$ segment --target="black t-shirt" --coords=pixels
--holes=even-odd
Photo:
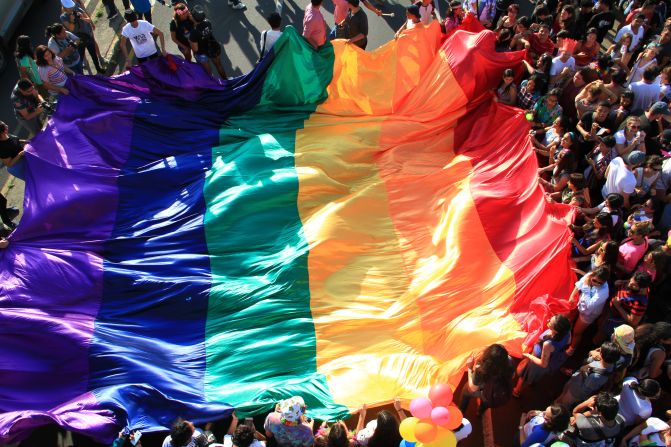
[[[586,29],[593,27],[597,29],[597,40],[600,44],[605,37],[612,28],[614,24],[615,18],[612,12],[607,11],[594,14],[587,24]]]
[[[0,140],[0,159],[12,159],[18,155],[21,151],[23,149],[22,145],[17,137],[13,135],[9,135],[9,138],[6,140]]]
[[[594,116],[595,112],[589,111],[583,114],[580,120],[581,127],[586,131],[589,132],[594,121]],[[613,135],[613,122],[609,114],[603,122],[598,123],[599,127],[607,129],[611,132],[605,135]]]
[[[181,43],[190,47],[189,42],[190,35],[194,28],[194,23],[190,20],[182,20],[178,21],[174,19],[170,22],[170,32],[175,32],[177,40]]]
[[[353,14],[352,14],[351,10],[346,20],[346,26],[348,30],[348,38],[352,38],[360,34],[367,36],[368,32],[368,25],[367,16],[365,12],[360,7],[359,11]],[[365,49],[367,45],[367,37],[366,37],[353,43],[363,49]]]
[[[207,20],[205,20],[195,25],[189,36],[189,42],[198,42],[198,49],[197,54],[206,55],[210,57],[213,57],[218,55],[220,51],[220,47],[214,36],[211,23]]]

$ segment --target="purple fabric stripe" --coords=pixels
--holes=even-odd
[[[136,100],[129,100],[127,92],[118,91],[112,82],[78,76],[70,84],[71,95],[62,98],[56,115],[45,131],[35,137],[27,149],[26,189],[22,222],[12,235],[9,248],[0,251],[0,374],[2,378],[0,391],[0,440],[7,442],[17,433],[54,421],[74,430],[109,424],[110,414],[80,411],[96,402],[94,396],[87,392],[89,371],[88,351],[102,294],[103,245],[111,234],[117,212],[118,192],[115,173],[121,169],[128,155]],[[101,82],[106,89],[101,95]]]

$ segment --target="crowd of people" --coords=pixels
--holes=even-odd
[[[533,390],[547,376],[564,382],[563,390],[542,409],[522,413],[516,443],[522,447],[549,446],[558,441],[573,446],[671,446],[668,409],[656,406],[660,395],[671,390],[671,328],[668,298],[671,294],[671,117],[671,28],[667,1],[644,0],[538,0],[530,16],[522,16],[515,0],[452,0],[441,18],[433,0],[421,0],[406,6],[406,21],[396,34],[399,39],[407,29],[438,20],[444,33],[454,30],[469,16],[496,33],[496,51],[527,50],[525,63],[505,70],[493,95],[501,104],[522,109],[531,129],[529,137],[539,162],[538,179],[548,201],[568,204],[575,210],[571,242],[577,282],[568,300],[570,313],[551,316],[544,331],[518,364],[500,344],[488,347],[469,361],[459,404],[465,413],[473,397],[478,400],[477,415]],[[34,47],[29,36],[18,37],[15,55],[21,78],[10,95],[18,121],[32,135],[40,130],[45,115],[60,95],[68,95],[69,77],[83,73],[87,53],[98,74],[107,69],[94,36],[95,25],[79,0],[63,0],[60,21],[46,28],[46,44]],[[360,409],[358,427],[350,432],[342,422],[317,425],[305,415],[305,404],[299,396],[282,402],[267,417],[262,434],[249,423],[239,424],[234,414],[223,446],[256,447],[266,442],[282,447],[326,446],[397,446],[401,440],[397,424],[406,417],[397,399],[394,413],[382,411],[365,426],[366,408]],[[323,0],[309,0],[302,23],[303,37],[317,49],[333,38],[367,49],[368,19],[363,7],[380,16],[382,11],[367,0],[334,0],[334,24],[328,25],[321,11]],[[202,8],[191,8],[184,2],[173,2],[170,37],[186,60],[194,60],[211,73],[213,66],[220,78],[227,78],[221,62],[222,49]],[[165,35],[151,23],[151,6],[147,0],[125,0],[121,47],[126,60],[130,58],[126,43],[130,43],[139,64],[165,53]],[[214,445],[218,440],[209,431],[196,429],[191,422],[179,420],[163,447]],[[8,126],[0,121],[0,158],[14,176],[21,178],[24,141],[10,134]],[[259,57],[267,53],[282,33],[281,10],[268,15],[269,28],[260,34]],[[10,231],[19,210],[8,208],[6,199],[0,195],[0,218]],[[115,446],[140,444],[134,433],[122,432]],[[113,0],[103,0],[110,19],[119,15]],[[471,430],[466,418],[461,428],[462,440]],[[232,9],[246,8],[239,0],[228,1]],[[9,243],[0,238],[0,249]]]

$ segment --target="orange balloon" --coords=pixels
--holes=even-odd
[[[437,427],[433,423],[423,420],[415,425],[414,435],[417,440],[422,443],[430,443],[436,438],[437,432]]]
[[[462,422],[463,416],[462,412],[460,411],[458,407],[454,406],[448,406],[449,414],[449,419],[447,423],[442,426],[449,430],[453,430],[460,426]]]

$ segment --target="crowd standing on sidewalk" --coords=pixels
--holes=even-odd
[[[525,63],[502,72],[500,85],[491,93],[502,105],[522,109],[531,129],[529,138],[539,161],[538,182],[549,202],[561,202],[574,208],[572,253],[576,268],[575,288],[567,300],[571,313],[552,315],[545,330],[520,360],[511,358],[502,345],[485,346],[469,360],[460,402],[462,411],[468,412],[471,399],[478,399],[477,416],[538,388],[541,382],[551,380],[564,388],[545,402],[547,408],[522,413],[517,437],[510,442],[523,447],[559,445],[582,446],[671,446],[668,408],[660,404],[671,390],[671,111],[671,22],[667,0],[538,0],[531,16],[521,16],[515,0],[480,0],[450,1],[445,17],[440,17],[434,0],[419,0],[406,6],[406,22],[396,34],[396,40],[413,28],[437,20],[447,35],[467,20],[476,20],[496,33],[496,51],[527,50]],[[100,75],[108,69],[95,38],[95,26],[80,0],[61,0],[62,14],[46,31],[46,42],[39,44],[39,36],[19,36],[16,47],[16,61],[21,77],[10,94],[17,120],[33,136],[60,95],[68,95],[71,76],[81,76],[89,59]],[[241,447],[267,445],[290,447],[318,445],[341,446],[394,446],[399,443],[398,424],[405,416],[398,400],[395,404],[396,414],[382,411],[365,427],[365,406],[359,412],[361,423],[351,434],[341,423],[316,425],[306,415],[303,400],[297,396],[282,402],[268,415],[262,434],[249,424],[239,425],[234,415],[222,445]],[[365,51],[369,27],[368,10],[379,16],[383,11],[366,0],[334,0],[334,23],[327,23],[321,11],[323,0],[309,0],[301,27],[306,42],[317,50],[330,39],[343,39]],[[202,8],[173,0],[169,35],[184,58],[225,79],[222,45],[214,38],[214,27]],[[129,63],[128,40],[139,64],[165,54],[165,34],[153,25],[149,0],[123,0],[125,25],[121,32],[121,50]],[[11,135],[7,126],[0,121],[0,159],[16,178],[23,178],[23,140]],[[199,431],[191,422],[179,420],[163,447],[213,445],[219,440],[207,430]],[[269,28],[260,34],[259,57],[266,55],[282,32],[281,9],[267,16]],[[7,207],[7,200],[0,194],[0,220],[11,231],[18,211]],[[120,14],[114,0],[103,0],[110,20]],[[228,0],[230,8],[243,12],[246,6],[238,0]],[[124,445],[135,435],[123,432],[115,444]],[[9,243],[0,238],[0,249]]]

